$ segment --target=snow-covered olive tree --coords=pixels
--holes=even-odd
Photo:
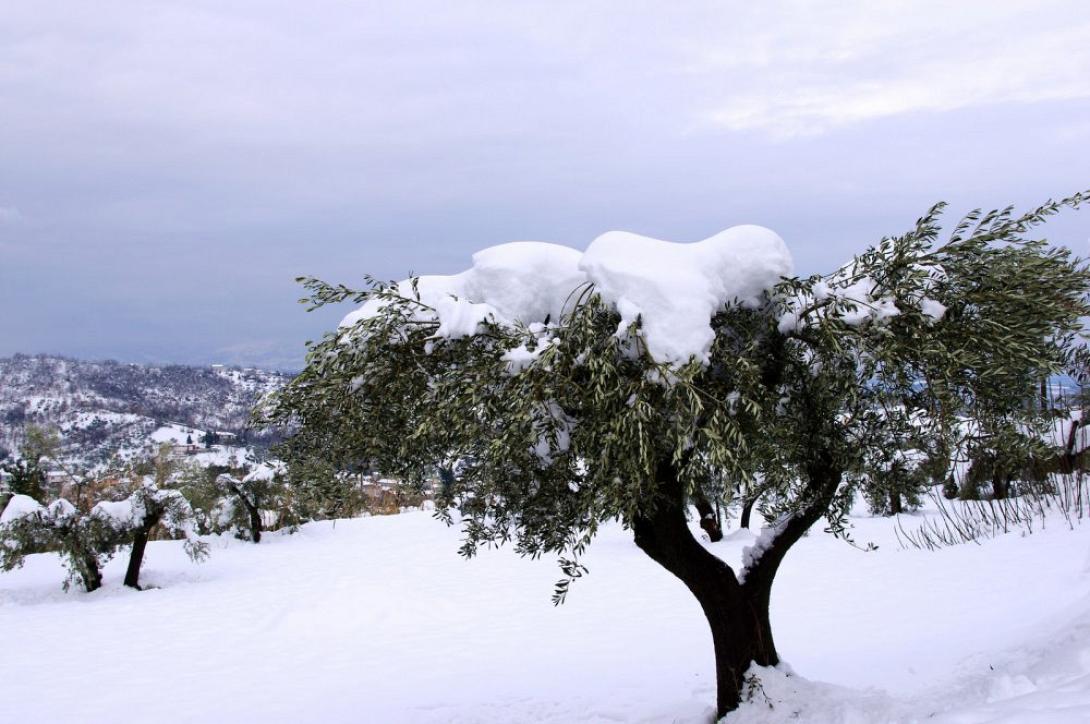
[[[794,277],[789,251],[778,235],[757,226],[735,227],[699,243],[674,244],[616,231],[600,237],[583,252],[556,245],[520,241],[475,253],[472,269],[454,276],[425,276],[357,291],[306,278],[312,307],[349,300],[362,305],[309,351],[306,369],[266,405],[262,418],[296,426],[284,452],[290,458],[368,459],[408,480],[420,478],[439,460],[464,461],[445,503],[460,510],[467,556],[481,546],[511,542],[522,555],[557,554],[568,579],[558,584],[557,600],[563,600],[569,579],[584,572],[577,560],[604,521],[618,519],[633,532],[636,545],[689,587],[710,624],[716,656],[719,713],[736,708],[749,667],[779,662],[768,615],[772,584],[783,558],[812,525],[824,517],[833,533],[845,533],[845,516],[858,485],[881,485],[882,475],[861,474],[875,464],[888,409],[913,416],[916,447],[941,450],[960,416],[968,412],[1017,421],[1032,414],[1023,402],[1031,385],[1062,368],[1086,305],[1089,273],[1065,250],[1027,236],[1048,215],[1084,200],[1080,194],[1016,217],[1010,210],[970,214],[944,232],[937,205],[905,235],[885,239],[826,276]],[[769,521],[736,570],[694,539],[688,520],[691,500],[717,501],[737,490],[760,496]]]
[[[215,480],[215,485],[223,497],[212,514],[218,528],[234,530],[236,536],[259,544],[263,528],[262,510],[268,507],[277,492],[282,486],[282,474],[279,467],[267,464],[260,464],[241,479],[226,473],[218,475]]]
[[[147,479],[126,499],[115,502],[104,501],[97,504],[92,508],[90,516],[108,527],[110,541],[115,546],[130,545],[130,555],[123,585],[139,589],[139,577],[147,544],[154,530],[160,525],[169,535],[182,538],[185,551],[192,560],[201,561],[207,556],[208,545],[197,537],[192,508],[181,492],[159,487]]]
[[[99,502],[87,513],[82,513],[66,499],[59,499],[44,507],[28,496],[15,495],[0,518],[0,569],[9,570],[21,566],[28,554],[49,551],[57,551],[70,572],[64,589],[77,580],[89,593],[102,586],[102,566],[124,546],[131,548],[124,584],[139,589],[139,575],[147,544],[155,528],[160,526],[170,535],[184,538],[185,552],[196,562],[207,556],[207,545],[198,539],[194,530],[192,509],[179,491],[158,488],[151,481],[144,481],[124,500]]]
[[[66,499],[57,499],[45,507],[28,495],[14,495],[0,518],[0,569],[7,571],[22,566],[28,554],[50,551],[57,551],[69,573],[63,585],[66,591],[73,582],[78,582],[88,593],[102,586],[101,568],[113,555],[117,548],[111,527],[101,518],[82,514]]]

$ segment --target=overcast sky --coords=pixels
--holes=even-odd
[[[293,278],[304,273],[361,285],[364,272],[383,278],[460,271],[476,248],[530,238],[583,247],[604,230],[624,229],[675,241],[695,241],[740,222],[767,225],[787,240],[801,272],[828,270],[879,237],[904,231],[934,200],[947,199],[958,213],[976,206],[1028,205],[1090,187],[1090,17],[1083,2],[732,2],[243,2],[71,2],[0,0],[0,354],[45,352],[134,361],[219,362],[299,367],[305,340],[334,325],[342,312],[305,314]],[[1049,238],[1088,252],[1089,209],[1046,226]]]

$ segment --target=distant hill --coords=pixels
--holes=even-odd
[[[169,423],[205,430],[225,431],[236,436],[239,442],[260,449],[274,441],[269,433],[248,429],[249,412],[258,399],[285,384],[292,377],[286,373],[224,366],[144,365],[105,361],[93,362],[48,355],[19,355],[0,359],[0,457],[17,454],[28,423],[52,427],[60,433],[64,443],[63,456],[71,462],[87,465],[102,463],[120,453],[132,453],[148,445],[150,433]]]

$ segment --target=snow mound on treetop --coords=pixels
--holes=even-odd
[[[609,232],[597,238],[586,251],[580,264],[604,300],[615,305],[622,318],[621,329],[625,329],[639,317],[642,322],[642,333],[651,357],[661,362],[684,363],[692,356],[704,363],[715,337],[709,322],[716,312],[732,302],[751,307],[783,277],[792,273],[792,258],[783,240],[769,229],[752,225],[734,226],[701,242],[685,244],[663,241],[626,232]]]
[[[581,253],[569,247],[545,242],[513,242],[488,248],[473,254],[473,267],[467,272],[466,293],[470,299],[477,299],[490,305],[498,312],[500,319],[517,320],[524,323],[542,322],[548,317],[558,322],[566,301],[575,289],[586,281],[579,268]]]
[[[91,516],[98,518],[113,526],[123,528],[136,527],[146,514],[142,507],[135,504],[132,497],[118,502],[105,501],[99,502],[92,508]]]
[[[31,497],[23,494],[16,494],[11,497],[6,506],[0,515],[0,524],[6,524],[37,513],[44,510],[43,506]]]
[[[473,254],[473,267],[457,275],[420,277],[416,281],[420,302],[431,309],[418,312],[414,319],[439,322],[436,337],[456,338],[472,335],[489,319],[500,324],[557,322],[580,286],[590,283],[605,302],[614,306],[623,318],[617,333],[622,336],[638,317],[642,324],[640,333],[652,358],[672,364],[687,362],[692,356],[705,363],[715,335],[709,322],[717,311],[732,303],[753,305],[784,276],[792,274],[792,259],[782,239],[770,230],[756,225],[735,226],[700,242],[686,244],[663,241],[627,232],[611,231],[595,239],[584,253],[565,246],[541,242],[514,242],[491,247]],[[346,328],[380,313],[389,301],[374,297],[344,318],[339,326]],[[396,293],[405,298],[415,297],[411,279],[398,283]]]
[[[419,314],[418,319],[437,319],[441,324],[436,336],[454,338],[475,334],[479,325],[490,317],[498,323],[541,323],[548,317],[557,321],[569,296],[586,278],[579,269],[580,252],[569,247],[543,242],[521,241],[489,247],[474,254],[472,268],[456,275],[425,275],[417,278],[417,291],[421,303],[435,310],[433,315]],[[376,315],[389,303],[383,299],[371,299],[343,319],[340,326],[344,328]],[[411,279],[398,282],[396,291],[402,298],[415,298]]]

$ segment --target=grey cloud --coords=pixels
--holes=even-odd
[[[18,223],[0,224],[0,354],[37,351],[179,361],[301,360],[303,344],[337,319],[301,313],[292,277],[309,273],[357,284],[365,271],[381,277],[459,270],[478,247],[536,237],[582,247],[606,229],[622,228],[672,239],[699,239],[735,223],[765,223],[786,237],[803,272],[827,268],[881,235],[900,231],[939,197],[964,206],[1032,203],[1088,185],[1090,100],[1078,71],[1086,64],[1081,5],[1074,2],[899,4],[721,3],[374,3],[138,2],[80,5],[44,0],[7,7],[0,29],[0,208],[17,209]],[[1049,231],[1080,246],[1090,230],[1086,216],[1060,219]]]

